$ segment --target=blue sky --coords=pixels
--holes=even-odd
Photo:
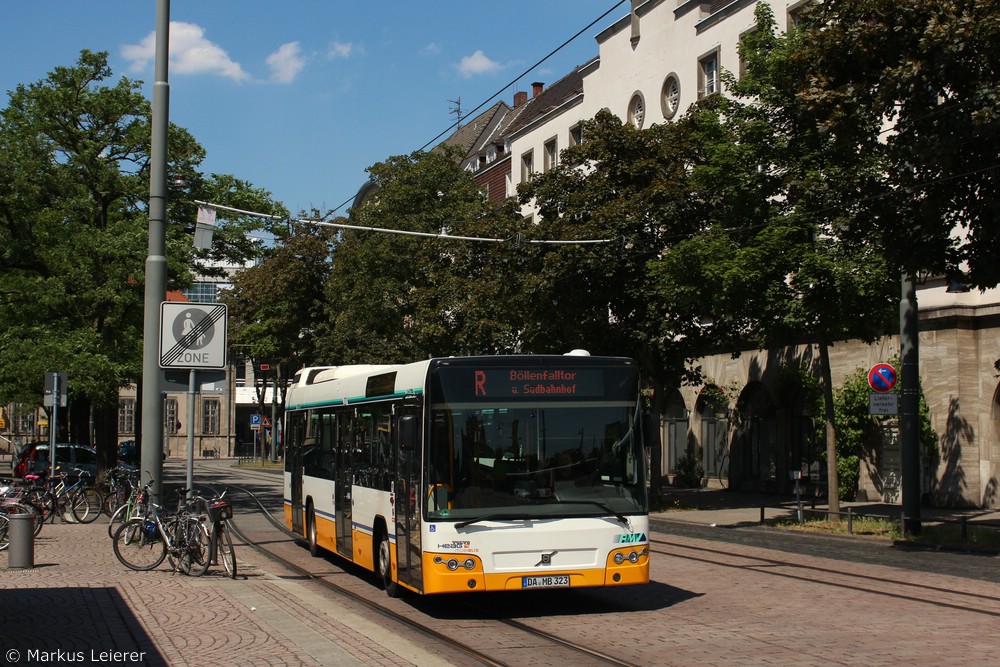
[[[337,0],[172,0],[171,7],[170,121],[189,129],[206,150],[205,172],[231,173],[269,191],[294,214],[303,209],[332,209],[351,199],[366,179],[365,168],[386,158],[420,149],[454,123],[453,100],[468,112],[502,91],[499,98],[511,104],[515,90],[530,90],[533,80],[550,84],[598,54],[596,34],[629,11],[629,3],[616,0],[508,0],[502,4],[466,0],[372,0],[356,2]],[[73,66],[81,50],[108,51],[114,74],[144,81],[146,94],[151,97],[156,0],[34,0],[6,3],[0,29],[0,90],[6,107],[7,93],[19,84],[40,81],[56,66]],[[610,10],[608,15],[534,70],[533,65]]]

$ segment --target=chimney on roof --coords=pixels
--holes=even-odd
[[[543,92],[544,88],[544,83],[540,82],[533,82],[532,85],[533,92],[532,97],[536,97]]]
[[[519,91],[514,94],[514,100],[513,98],[515,108],[523,104],[527,101],[527,91]]]

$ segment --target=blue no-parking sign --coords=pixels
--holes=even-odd
[[[877,392],[888,392],[894,389],[897,379],[896,371],[893,366],[885,363],[879,363],[872,367],[868,374],[868,381],[871,388]]]

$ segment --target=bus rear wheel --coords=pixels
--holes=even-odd
[[[389,538],[384,529],[379,535],[377,555],[377,572],[382,581],[383,586],[388,596],[394,598],[400,596],[400,589],[397,582],[393,578],[391,564],[391,554]]]
[[[317,558],[320,554],[320,548],[318,544],[317,526],[314,510],[310,502],[307,508],[307,516],[306,518],[307,528],[306,528],[310,555]]]

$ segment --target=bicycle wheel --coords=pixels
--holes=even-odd
[[[117,508],[111,516],[108,525],[108,532],[109,538],[113,538],[115,530],[117,530],[118,526],[135,517],[135,506],[131,503],[126,503]]]
[[[42,523],[51,518],[53,522],[56,508],[55,498],[44,489],[39,487],[35,487],[28,490],[25,495],[25,499],[32,505],[38,509],[42,515]]]
[[[191,576],[203,576],[209,568],[211,558],[209,547],[210,537],[207,528],[199,518],[192,517],[185,520],[184,525],[184,546],[181,558],[181,571]]]
[[[81,523],[91,523],[100,515],[103,502],[100,492],[93,488],[87,488],[78,491],[70,498],[74,518]]]
[[[229,577],[235,579],[237,575],[237,565],[233,543],[230,528],[228,522],[222,522],[217,528],[217,551],[218,559],[221,563],[226,571]]]
[[[0,551],[7,549],[9,545],[9,522],[7,516],[4,514],[0,513]]]
[[[152,538],[147,531],[147,520],[140,518],[136,518],[124,523],[116,530],[113,540],[113,550],[117,558],[122,564],[131,569],[142,571],[152,570],[162,563],[166,555],[166,545],[158,531]]]
[[[72,491],[58,496],[54,499],[55,507],[55,514],[59,516],[60,520],[66,523],[76,523],[78,522],[73,512],[74,496]]]
[[[130,494],[127,489],[113,490],[105,495],[101,510],[109,517],[113,516],[116,511],[128,501]]]

